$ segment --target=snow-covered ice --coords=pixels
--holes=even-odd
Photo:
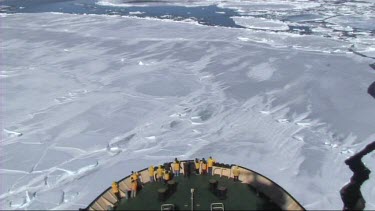
[[[129,15],[138,15],[143,14],[145,13],[140,11],[136,11],[134,12],[129,12]]]
[[[173,5],[194,7],[203,6],[215,5],[220,8],[227,9],[231,9],[237,12],[236,17],[232,17],[237,25],[243,26],[253,30],[280,31],[289,31],[282,36],[293,36],[293,34],[307,34],[312,33],[319,36],[346,43],[346,46],[353,46],[352,50],[365,56],[374,57],[375,40],[373,40],[374,22],[375,18],[374,14],[374,2],[370,0],[368,1],[333,1],[317,0],[313,1],[301,0],[284,0],[280,1],[272,0],[256,0],[248,1],[228,0],[224,1],[220,0],[215,1],[209,0],[183,0],[179,1],[173,0],[169,0],[161,2],[145,1],[139,3],[129,0],[100,0],[98,4],[103,5],[109,5],[117,7],[125,7],[155,5]],[[268,42],[268,39],[263,39],[262,42]],[[263,37],[260,33],[257,37]]]
[[[281,21],[277,20],[269,20],[264,18],[244,17],[232,17],[237,25],[240,25],[248,28],[257,29],[262,29],[281,30],[288,30],[289,28],[287,24]]]
[[[1,99],[1,174],[0,205],[2,209],[75,209],[85,207],[113,181],[121,178],[136,170],[175,158],[186,159],[214,156],[220,162],[235,163],[254,169],[269,177],[290,192],[306,209],[342,209],[342,203],[338,192],[353,174],[343,161],[374,139],[375,101],[367,92],[368,86],[375,80],[374,71],[369,65],[374,60],[346,51],[352,43],[324,37],[206,26],[171,21],[113,16],[55,14],[15,14],[2,16],[0,29],[1,33],[1,73],[10,77],[0,77]],[[367,209],[375,209],[375,182],[372,177],[363,187],[363,194],[367,202]],[[306,1],[306,5],[288,5],[282,8],[302,6],[314,8],[320,5]],[[370,168],[374,169],[374,154],[364,158]],[[282,7],[273,3],[276,8]]]

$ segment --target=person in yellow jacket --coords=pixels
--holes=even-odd
[[[131,175],[131,179],[135,180],[136,182],[139,178],[139,173],[137,172],[131,171],[132,177]]]
[[[235,181],[239,181],[240,170],[238,166],[235,166],[233,170],[233,174],[234,178],[233,180]]]
[[[148,170],[149,170],[149,172],[150,182],[154,182],[155,180],[154,175],[155,177],[155,170],[153,165],[151,165]]]
[[[174,176],[179,176],[180,174],[180,170],[181,166],[180,168],[180,163],[177,159],[173,162],[172,167],[173,165]]]
[[[161,165],[159,165],[157,171],[157,180],[158,182],[162,182],[163,176],[163,170]]]
[[[208,169],[208,175],[212,176],[212,172],[213,166],[214,165],[216,161],[210,156],[207,163]]]
[[[131,179],[132,179],[137,182],[137,185],[142,185],[143,186],[141,182],[139,173],[137,172],[133,172],[132,170],[132,174]]]
[[[170,172],[167,170],[165,170],[164,173],[164,183],[166,184],[171,178]]]
[[[202,175],[206,175],[207,173],[207,163],[205,159],[203,158],[201,162],[201,173]]]
[[[136,196],[136,195],[138,187],[138,182],[135,180],[131,180],[131,198],[137,197]]]
[[[119,186],[117,182],[114,181],[112,184],[112,193],[116,196],[117,200],[118,201],[119,201],[121,197],[120,196],[119,190]]]
[[[195,171],[196,175],[199,175],[200,168],[201,164],[198,158],[196,158],[194,163],[195,165]]]

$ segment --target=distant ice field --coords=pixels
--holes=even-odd
[[[293,1],[285,0],[281,1],[277,0],[269,0],[239,1],[231,0],[227,1],[195,0],[177,1],[173,0],[157,1],[141,1],[123,0],[99,0],[96,5],[111,6],[114,8],[131,8],[136,5],[150,6],[155,5],[172,5],[187,6],[191,8],[211,5],[215,5],[220,8],[230,9],[238,14],[230,15],[236,25],[230,25],[234,27],[242,26],[251,30],[273,32],[286,32],[287,35],[300,34],[311,34],[321,38],[328,38],[345,42],[351,45],[350,50],[357,52],[364,56],[375,58],[375,40],[374,36],[375,16],[375,5],[374,1],[360,1],[358,0],[349,2],[343,1],[329,1],[317,0],[311,1],[301,0]]]
[[[271,0],[237,1],[185,0],[142,1],[135,0],[78,0],[74,1],[64,0],[2,0],[0,4],[0,13],[28,13],[57,12],[73,14],[102,14],[128,16],[147,18],[167,19],[180,21],[191,22],[204,25],[237,28],[246,28],[253,32],[278,33],[279,37],[289,40],[296,35],[314,35],[312,39],[319,40],[318,46],[309,46],[310,42],[298,42],[303,47],[312,48],[328,52],[354,52],[360,55],[375,59],[375,14],[375,3],[370,1],[357,1],[345,2],[316,0],[312,1],[301,0],[293,1],[285,0],[281,1]],[[322,43],[330,42],[330,39],[345,45],[334,43],[335,48],[323,49],[319,48]],[[281,41],[260,37],[259,42],[279,42]]]

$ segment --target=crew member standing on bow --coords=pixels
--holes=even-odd
[[[180,172],[180,162],[176,159],[178,158],[175,158],[175,162],[174,160],[172,167],[173,166],[174,177],[175,176],[179,176]]]
[[[118,201],[119,201],[121,197],[120,196],[119,190],[119,186],[117,182],[113,182],[112,185],[112,193],[116,196],[117,200]]]
[[[235,166],[233,170],[234,181],[239,181],[240,170],[238,166]]]
[[[156,180],[154,179],[155,173],[154,167],[152,164],[149,168],[149,172],[150,182],[154,182]]]
[[[201,173],[202,175],[206,175],[207,173],[207,163],[205,159],[203,158],[201,162]]]
[[[167,170],[165,170],[164,175],[164,183],[167,184],[167,183],[170,179],[170,172]]]
[[[138,187],[138,184],[136,180],[131,180],[131,198],[135,198],[136,196],[137,191]]]
[[[132,179],[137,183],[137,187],[139,188],[143,187],[143,183],[142,185],[140,178],[140,174],[137,172],[133,172],[132,170],[132,174],[131,179]]]
[[[158,182],[162,182],[163,178],[163,170],[161,165],[159,165],[157,171],[157,180]]]
[[[199,175],[199,172],[201,164],[198,158],[196,158],[195,161],[195,171],[196,175]]]
[[[216,161],[210,156],[208,160],[208,165],[207,163],[208,169],[208,175],[212,176],[212,172],[213,166]]]

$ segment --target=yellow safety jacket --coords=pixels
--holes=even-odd
[[[119,189],[118,184],[112,184],[112,192],[114,193],[118,193],[119,191]]]
[[[240,172],[240,169],[235,168],[233,171],[233,175],[235,176],[239,176]]]
[[[207,164],[202,162],[201,163],[202,170],[207,170]]]
[[[149,170],[149,174],[150,178],[152,176],[154,176],[154,167],[150,167]]]
[[[131,185],[132,190],[137,190],[137,185],[138,187],[137,181],[133,181]]]
[[[173,163],[174,166],[173,167],[174,170],[176,171],[180,170],[180,164],[178,163]]]
[[[216,161],[213,159],[208,159],[208,163],[207,161],[208,165],[208,167],[212,167],[213,165]]]
[[[169,181],[170,179],[170,174],[168,173],[164,173],[164,180]]]
[[[159,168],[157,170],[157,177],[159,178],[163,176],[163,169]]]
[[[133,173],[133,175],[131,177],[131,179],[136,180],[138,180],[139,176],[138,172],[137,172]]]
[[[195,168],[198,169],[200,168],[200,162],[195,162]]]

